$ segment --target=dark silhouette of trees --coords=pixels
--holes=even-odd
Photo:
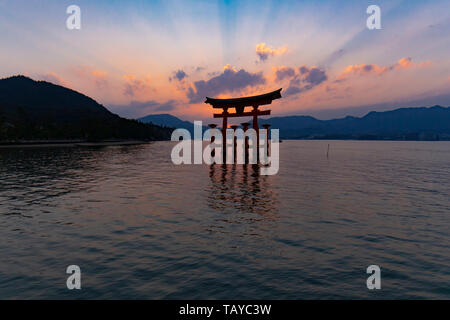
[[[50,140],[71,139],[95,141],[111,139],[165,140],[170,139],[171,129],[122,118],[112,113],[92,99],[75,91],[43,81],[35,81],[23,76],[17,76],[0,80],[0,140]]]

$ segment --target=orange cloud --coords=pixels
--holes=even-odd
[[[338,80],[342,80],[346,78],[351,75],[360,75],[358,76],[370,74],[381,75],[387,72],[395,70],[406,69],[416,67],[424,67],[430,65],[432,62],[428,61],[417,63],[412,62],[412,58],[401,58],[399,61],[392,65],[388,66],[379,66],[375,64],[369,64],[351,65],[347,66],[338,78]]]
[[[68,87],[68,83],[61,77],[55,73],[53,72],[49,72],[51,73],[44,74],[40,74],[35,77],[39,80],[41,80],[46,81],[54,84],[63,86]]]
[[[261,61],[265,61],[271,56],[275,56],[284,54],[288,51],[286,46],[278,48],[274,48],[271,46],[267,46],[266,43],[260,43],[256,45],[256,53]]]
[[[238,72],[238,70],[234,67],[229,64],[226,64],[223,68],[224,73],[227,69],[228,70],[235,72]]]
[[[94,76],[96,78],[106,78],[107,76],[107,72],[98,70],[92,70],[91,72],[92,76]]]
[[[74,69],[74,70],[77,75],[84,78],[87,78],[95,83],[98,88],[103,88],[108,86],[108,78],[107,80],[108,73],[105,71],[98,70],[88,66],[79,66]]]
[[[427,61],[416,63],[415,64],[412,60],[412,58],[401,58],[398,62],[390,67],[390,70],[397,69],[404,69],[418,67],[425,67],[431,65],[431,61]]]
[[[408,68],[412,66],[412,59],[410,58],[401,58],[397,63],[396,65],[401,68]]]
[[[350,65],[345,68],[343,72],[339,77],[340,78],[344,78],[348,75],[358,75],[373,74],[377,74],[379,75],[387,71],[388,68],[384,66],[379,66],[375,64],[361,64],[359,65]]]

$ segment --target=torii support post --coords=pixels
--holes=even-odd
[[[226,161],[226,130],[228,125],[227,121],[228,113],[228,108],[226,107],[223,108],[222,119],[223,117],[222,126],[222,145],[223,157],[223,161],[221,162],[225,163]]]
[[[215,124],[208,124],[208,126],[212,129],[214,129],[218,126]],[[215,149],[213,149],[211,153],[211,155],[214,159],[215,155]],[[210,142],[213,143],[215,140],[215,136],[211,136]]]
[[[259,147],[260,143],[259,138],[259,134],[258,115],[258,105],[254,105],[256,106],[253,106],[253,129],[254,129],[256,133],[257,147],[257,160],[259,163]]]
[[[269,156],[269,129],[271,125],[269,124],[263,124],[263,127],[266,131],[266,138],[267,152],[267,156]]]
[[[229,126],[233,129],[234,134],[233,137],[233,153],[234,163],[236,163],[237,157],[237,137],[235,135],[236,129],[239,127],[236,125],[231,125],[233,126]]]
[[[244,138],[244,142],[245,160],[246,165],[249,161],[249,140],[247,136],[245,136]],[[247,123],[241,123],[241,124],[243,128],[244,133],[248,130],[250,123],[246,122]]]

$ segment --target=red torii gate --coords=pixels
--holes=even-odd
[[[258,106],[271,104],[273,100],[281,98],[281,92],[282,88],[265,94],[247,97],[223,99],[219,99],[206,97],[205,103],[210,104],[216,109],[222,109],[222,113],[215,113],[213,118],[222,118],[223,120],[222,124],[223,146],[224,162],[226,158],[226,131],[228,124],[228,118],[251,116],[253,117],[253,127],[257,134],[257,144],[259,149],[259,135],[258,116],[270,115],[271,110],[258,110]],[[227,109],[235,108],[236,113],[229,113]],[[250,111],[245,112],[245,107],[251,107],[254,108]]]

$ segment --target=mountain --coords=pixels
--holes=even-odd
[[[192,129],[194,124],[188,121],[184,121],[176,117],[169,114],[152,114],[138,119],[136,120],[146,123],[151,123],[162,126],[173,128],[179,128]]]
[[[33,140],[68,139],[98,140],[111,139],[132,139],[161,140],[170,139],[171,129],[122,118],[112,113],[92,99],[73,90],[44,81],[36,81],[24,76],[15,76],[0,80],[0,140]]]
[[[450,107],[432,106],[434,107],[408,108],[401,108],[390,111],[378,112],[373,111],[362,117],[356,117],[348,116],[344,118],[328,120],[320,120],[310,116],[295,116],[275,117],[259,120],[260,127],[264,124],[270,124],[272,129],[276,128],[280,129],[280,139],[350,139],[373,140],[450,140]],[[140,121],[173,128],[184,128],[193,133],[193,123],[181,120],[169,114],[156,114],[137,119]],[[203,127],[203,131],[208,128]]]
[[[271,128],[279,128],[281,139],[361,139],[368,140],[372,139],[393,140],[450,140],[450,107],[432,106],[434,107],[406,108],[395,109],[391,111],[379,112],[372,111],[363,117],[354,117],[348,116],[344,118],[328,120],[319,120],[309,116],[298,116],[276,117],[260,120],[260,124],[271,124]]]
[[[172,115],[168,114],[155,114],[149,115],[143,117],[136,120],[146,123],[150,123],[161,126],[172,128],[180,128],[187,129],[193,136],[193,132],[194,124],[188,121],[184,121]],[[205,131],[208,127],[203,126],[202,131]]]

